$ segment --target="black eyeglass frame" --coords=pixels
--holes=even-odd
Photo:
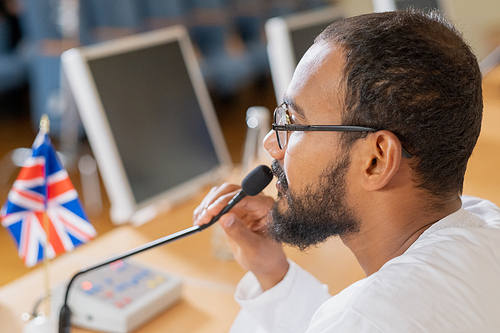
[[[378,130],[371,128],[362,126],[344,125],[310,125],[290,124],[290,118],[289,120],[288,110],[282,107],[286,103],[283,103],[274,110],[274,123],[272,124],[272,128],[276,133],[277,140],[279,148],[283,149],[279,135],[278,131],[285,131],[289,132],[294,131],[326,131],[349,132],[377,132]],[[283,125],[276,125],[276,112],[280,107],[284,109],[286,118],[287,124]],[[401,144],[402,150],[402,157],[410,159],[413,157]]]

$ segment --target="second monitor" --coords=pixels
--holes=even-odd
[[[342,18],[340,10],[335,6],[331,6],[325,8],[312,10],[281,17],[272,18],[267,21],[265,27],[266,35],[268,42],[268,54],[272,77],[277,103],[281,104],[283,100],[283,96],[291,80],[295,68],[302,57],[307,50],[313,43],[316,36],[330,24]]]

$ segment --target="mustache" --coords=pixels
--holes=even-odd
[[[288,191],[288,184],[286,175],[282,167],[277,160],[274,160],[271,165],[271,169],[273,174],[277,179],[280,184],[281,187],[284,191]]]

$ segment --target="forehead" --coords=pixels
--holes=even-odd
[[[286,93],[284,99],[287,104],[291,104],[290,109],[297,111],[303,115],[305,119],[310,120],[320,117],[324,119],[331,119],[332,115],[336,121],[340,121],[341,113],[344,97],[342,83],[344,64],[344,57],[342,48],[335,44],[322,41],[313,45],[306,53],[298,64]]]

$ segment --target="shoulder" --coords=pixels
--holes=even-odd
[[[488,200],[466,195],[463,195],[461,199],[462,199],[462,208],[484,220],[487,224],[500,224],[500,208],[492,202]]]
[[[500,321],[495,310],[500,308],[500,288],[498,288],[498,276],[500,276],[500,261],[496,253],[500,253],[500,223],[493,221],[485,221],[474,214],[463,209],[438,222],[434,230],[422,235],[406,253],[388,262],[376,273],[352,285],[322,305],[311,322],[321,326],[332,325],[330,329],[351,325],[371,327],[372,331],[391,332],[439,332],[462,331],[489,332],[491,328],[500,326]],[[356,331],[360,331],[357,326],[351,326]]]

